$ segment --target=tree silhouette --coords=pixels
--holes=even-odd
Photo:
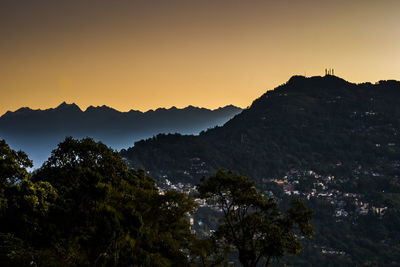
[[[153,180],[141,170],[137,171],[128,168],[119,154],[101,143],[95,142],[89,138],[78,140],[67,138],[64,142],[60,143],[46,163],[31,176],[25,169],[30,166],[30,162],[24,153],[11,150],[4,141],[0,141],[0,201],[1,205],[0,220],[0,266],[27,266],[31,265],[46,266],[167,266],[188,264],[188,251],[193,239],[187,219],[187,214],[195,209],[195,203],[185,195],[178,192],[168,192],[163,195],[159,194]]]
[[[43,230],[42,225],[42,220],[48,213],[57,197],[57,193],[50,183],[42,181],[34,182],[25,168],[32,167],[32,163],[24,152],[11,150],[4,140],[0,140],[0,266],[27,266],[32,260],[32,258],[39,254],[35,245],[40,242],[40,234]]]
[[[214,175],[207,179],[203,178],[202,182],[199,186],[199,191],[202,198],[206,198],[208,204],[215,205],[223,211],[223,216],[221,220],[221,224],[215,233],[215,238],[224,242],[227,247],[231,247],[236,250],[239,256],[239,261],[245,266],[256,266],[262,259],[267,267],[272,260],[278,260],[283,257],[286,253],[297,254],[301,251],[302,246],[299,240],[300,235],[309,238],[313,235],[313,228],[310,224],[311,216],[313,212],[307,209],[301,201],[296,200],[292,201],[291,206],[284,214],[279,211],[278,205],[274,198],[265,199],[263,195],[255,188],[255,184],[249,180],[246,176],[239,175],[231,171],[226,171],[220,170]]]

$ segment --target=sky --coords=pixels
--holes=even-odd
[[[230,104],[245,108],[266,91],[286,82],[293,75],[323,75],[325,68],[334,68],[336,75],[352,82],[373,82],[389,79],[400,79],[400,0],[328,0],[183,0],[148,0],[138,1],[100,0],[36,1],[0,0],[0,114],[26,106],[37,109],[55,107],[64,101],[78,104],[83,110],[90,105],[107,105],[122,111],[133,109],[144,111],[161,107],[184,107],[190,105],[215,109]]]

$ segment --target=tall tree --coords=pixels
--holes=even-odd
[[[215,233],[215,237],[225,243],[226,246],[235,249],[239,256],[239,260],[245,267],[256,266],[262,259],[266,267],[274,260],[278,260],[283,257],[286,253],[297,254],[301,251],[302,246],[299,241],[300,235],[310,239],[313,233],[313,228],[310,224],[311,216],[313,212],[307,209],[301,201],[297,200],[292,201],[291,206],[285,213],[281,212],[275,199],[273,198],[265,199],[263,195],[255,188],[255,183],[251,181],[245,176],[239,175],[231,171],[227,171],[219,170],[216,174],[207,179],[203,178],[202,182],[199,186],[199,192],[201,197],[207,199],[207,203],[215,205],[222,210],[223,216],[221,220],[221,224]]]
[[[142,171],[129,169],[119,154],[101,143],[96,142],[89,138],[78,140],[67,138],[64,142],[60,143],[48,160],[33,176],[35,181],[46,181],[51,183],[58,192],[59,197],[46,222],[46,227],[48,231],[45,235],[55,258],[64,260],[67,265],[94,266],[130,266],[134,265],[147,266],[168,266],[187,262],[187,256],[184,251],[191,237],[190,228],[185,214],[193,211],[195,207],[194,202],[184,195],[176,192],[169,192],[164,195],[160,195],[153,180]]]
[[[23,152],[12,151],[4,140],[0,142],[0,266],[156,266],[189,265],[189,254],[194,239],[187,218],[187,213],[193,212],[196,206],[192,199],[178,192],[168,192],[160,194],[153,180],[141,170],[130,170],[118,153],[107,147],[88,138],[80,140],[69,138],[60,143],[46,163],[32,175],[25,169],[32,166],[31,162]]]

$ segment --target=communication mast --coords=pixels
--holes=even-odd
[[[332,75],[333,77],[334,73],[334,69],[332,68],[328,68],[330,69],[325,69],[325,76],[330,75]]]

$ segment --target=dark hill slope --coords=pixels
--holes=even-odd
[[[220,167],[232,169],[251,176],[266,196],[273,193],[280,203],[280,207],[285,207],[293,195],[303,200],[307,206],[315,210],[312,222],[316,233],[310,242],[304,241],[305,248],[299,256],[284,260],[290,266],[400,266],[400,248],[400,81],[382,81],[375,84],[353,84],[333,76],[307,78],[294,76],[285,84],[263,95],[248,108],[222,126],[203,132],[200,136],[160,135],[148,140],[137,142],[134,147],[120,152],[134,168],[143,167],[150,171],[152,176],[158,179],[162,187],[166,178],[174,183],[181,182],[196,183],[200,177]],[[213,230],[216,220],[212,212],[203,211],[204,215],[196,218]],[[208,231],[199,226],[197,231]]]
[[[381,81],[376,84],[353,84],[334,76],[305,78],[300,76],[294,76],[288,82],[265,94],[253,102],[250,108],[245,110],[224,125],[201,133],[200,136],[162,135],[143,141],[137,142],[134,147],[122,152],[133,167],[142,167],[152,172],[152,176],[159,177],[166,175],[179,180],[198,179],[202,172],[196,166],[201,162],[203,171],[212,171],[220,167],[232,169],[248,174],[258,181],[264,178],[283,175],[292,168],[303,169],[310,169],[325,173],[339,162],[343,164],[342,170],[350,170],[357,165],[377,164],[379,162],[391,162],[400,158],[399,148],[400,142],[400,83],[395,81]]]

